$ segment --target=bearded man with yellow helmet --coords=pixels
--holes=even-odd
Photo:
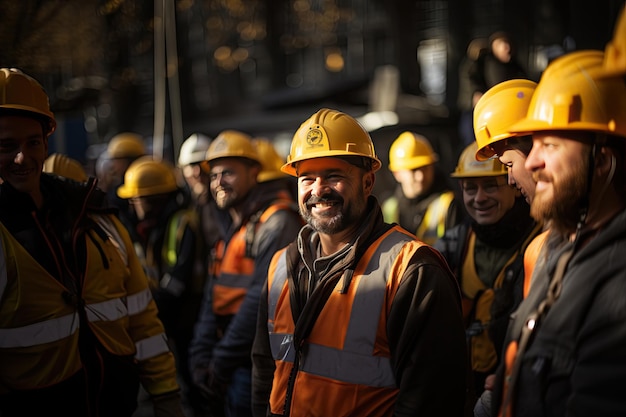
[[[251,416],[251,353],[262,285],[266,278],[270,260],[274,253],[294,239],[302,224],[301,219],[293,207],[293,200],[278,190],[260,186],[259,177],[263,167],[257,150],[249,134],[229,128],[221,132],[214,138],[207,150],[203,166],[208,172],[209,186],[216,208],[214,212],[219,239],[211,255],[209,278],[190,348],[190,364],[194,382],[206,395],[215,415],[240,416]]]
[[[50,110],[46,93],[36,80],[17,69],[0,68],[0,175],[4,181],[0,186],[0,413],[3,417],[46,415],[51,414],[76,417],[93,416],[132,416],[136,409],[139,384],[143,386],[153,400],[155,416],[182,416],[175,364],[145,276],[127,231],[113,212],[104,207],[105,194],[97,189],[94,178],[79,183],[41,172],[47,155],[49,138],[56,126],[54,115]]]
[[[458,286],[440,254],[401,227],[384,222],[380,206],[372,193],[376,172],[381,166],[369,133],[351,116],[333,109],[321,109],[304,122],[294,134],[289,155],[282,171],[297,178],[299,211],[307,222],[294,242],[274,255],[263,290],[253,351],[253,396],[254,415],[326,416],[337,415],[371,416],[410,415],[462,415],[465,396],[466,354]]]
[[[626,414],[626,402],[619,387],[626,385],[626,309],[623,302],[623,292],[626,281],[626,109],[626,65],[624,45],[626,18],[623,11],[614,36],[606,52],[587,50],[572,52],[553,61],[545,71],[537,86],[525,118],[510,129],[516,134],[532,134],[533,147],[526,161],[526,168],[532,172],[537,182],[531,213],[550,224],[545,264],[535,270],[529,295],[520,306],[509,328],[506,344],[506,360],[497,375],[493,397],[493,410],[503,416],[593,415],[602,417]]]

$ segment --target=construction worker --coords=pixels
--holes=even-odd
[[[208,171],[202,166],[205,160],[206,154],[212,140],[210,137],[201,133],[192,133],[183,143],[179,153],[178,162],[178,166],[186,183],[191,198],[190,205],[196,209],[199,225],[199,229],[201,232],[200,253],[210,254],[220,237],[218,226],[216,224],[215,208],[209,187]],[[205,262],[204,270],[208,272],[208,264],[210,256],[204,256]]]
[[[105,172],[101,175],[106,178],[108,202],[113,207],[117,208],[119,217],[122,222],[129,231],[134,231],[137,219],[134,217],[134,213],[130,208],[126,199],[120,198],[117,194],[117,189],[123,184],[126,171],[132,162],[148,154],[142,136],[137,133],[131,132],[121,132],[111,138],[107,145],[107,150],[105,151],[106,159],[100,161],[100,166]]]
[[[174,168],[167,163],[153,160],[148,155],[132,162],[126,171],[124,183],[118,188],[117,193],[120,198],[128,199],[137,219],[135,249],[150,281],[152,294],[158,308],[158,315],[162,322],[176,358],[178,374],[183,385],[183,400],[193,408],[200,408],[200,396],[194,389],[189,371],[188,356],[189,345],[193,332],[193,325],[198,314],[206,276],[205,261],[206,253],[200,252],[199,241],[201,235],[196,211],[186,203],[183,190],[177,183]]]
[[[261,164],[261,170],[257,177],[258,183],[262,184],[266,187],[270,187],[282,190],[287,193],[285,198],[292,199],[296,205],[297,194],[297,183],[292,176],[290,176],[281,171],[282,166],[285,162],[284,158],[280,156],[272,142],[265,138],[257,137],[252,140]]]
[[[202,169],[201,165],[204,161],[205,156],[212,139],[208,136],[201,133],[193,133],[182,143],[179,154],[178,161],[178,166],[181,170],[186,183],[193,198],[200,204],[205,204],[209,202],[211,198],[207,180],[208,174]]]
[[[295,241],[275,255],[270,265],[261,301],[257,331],[253,351],[253,403],[255,416],[285,415],[294,416],[364,416],[419,415],[460,416],[465,394],[466,352],[458,286],[440,254],[399,226],[385,223],[376,199],[372,194],[376,172],[381,166],[369,134],[353,117],[333,109],[321,109],[304,122],[295,133],[283,172],[297,177],[300,212],[307,222]]]
[[[265,280],[270,260],[274,253],[294,239],[302,223],[298,213],[293,210],[293,201],[287,198],[284,193],[274,192],[258,185],[257,178],[261,168],[260,160],[249,135],[235,130],[224,130],[212,141],[205,158],[209,171],[210,190],[217,208],[216,213],[217,224],[220,228],[220,240],[217,245],[201,311],[195,327],[194,337],[190,349],[190,364],[195,383],[203,389],[212,407],[213,416],[221,411],[228,416],[251,416],[251,350],[255,329],[261,288]]]
[[[426,138],[413,132],[405,131],[396,138],[390,147],[389,154],[389,169],[398,183],[395,193],[383,202],[382,209],[385,221],[389,223],[397,223],[408,231],[416,234],[417,238],[431,245],[444,235],[447,230],[462,220],[462,211],[455,200],[455,196],[446,179],[436,165],[439,158]]]
[[[483,390],[486,377],[494,372],[497,366],[509,317],[522,300],[524,279],[523,254],[527,245],[541,230],[541,226],[530,217],[528,205],[516,189],[507,184],[507,169],[496,158],[480,162],[475,159],[477,144],[472,142],[460,155],[457,166],[451,177],[458,179],[469,220],[461,223],[448,231],[435,245],[448,262],[460,285],[463,298],[463,310],[471,362],[475,397],[470,399],[471,405]]]
[[[54,174],[80,182],[84,182],[87,181],[88,177],[82,165],[76,160],[66,155],[59,153],[53,153],[48,156],[44,162],[43,167],[43,172]]]
[[[132,416],[137,406],[137,393],[141,383],[152,399],[155,416],[182,416],[174,358],[171,352],[144,274],[127,232],[114,214],[102,206],[105,197],[92,179],[85,183],[71,182],[41,171],[48,152],[48,141],[56,126],[55,118],[49,107],[47,96],[39,82],[17,69],[0,68],[0,172],[3,182],[0,186],[0,343],[0,413],[3,417],[53,415],[78,417],[101,416]]]
[[[516,187],[525,198],[530,205],[534,197],[536,182],[530,171],[526,170],[524,164],[532,146],[532,140],[530,135],[518,135],[510,132],[510,127],[525,117],[536,85],[532,80],[516,79],[503,82],[489,89],[477,103],[474,114],[474,122],[477,148],[476,159],[482,161],[492,158],[497,157],[502,164],[507,167],[509,184]],[[537,261],[542,261],[541,250],[548,232],[544,231],[531,242],[526,249],[524,256],[524,297],[528,294],[534,268]]]
[[[626,415],[626,402],[619,387],[626,383],[626,311],[623,307],[623,290],[626,279],[626,196],[625,178],[626,136],[626,66],[619,67],[619,61],[607,60],[601,51],[584,50],[570,53],[556,59],[545,70],[534,93],[526,117],[510,129],[516,134],[532,134],[533,146],[526,162],[527,167],[538,181],[530,213],[550,224],[550,233],[545,244],[548,248],[546,263],[535,271],[529,295],[520,306],[509,328],[506,343],[506,363],[499,370],[494,389],[494,411],[503,416],[591,415],[595,416]]]
[[[523,79],[515,79],[502,82],[488,90],[480,99],[476,105],[474,112],[474,122],[477,151],[475,156],[478,161],[486,161],[491,158],[497,158],[507,168],[509,185],[516,187],[525,199],[530,205],[534,196],[536,182],[532,177],[532,173],[523,166],[532,146],[532,140],[529,135],[519,136],[510,132],[510,127],[525,117],[533,93],[536,87],[536,83],[532,81]],[[545,230],[537,236],[525,247],[523,264],[524,278],[522,297],[527,297],[532,279],[532,274],[536,264],[546,258],[540,254],[549,231]],[[494,375],[490,375],[485,378],[484,391],[474,408],[474,417],[485,417],[490,415],[491,399],[490,395],[493,385]]]

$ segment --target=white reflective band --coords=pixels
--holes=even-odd
[[[128,315],[131,316],[143,312],[147,307],[149,303],[152,299],[152,296],[149,288],[146,289],[136,294],[127,296],[126,304],[128,311]]]
[[[86,305],[86,309],[87,317],[90,322],[105,321],[113,321],[128,316],[128,310],[126,306],[120,298],[118,298],[102,302]]]
[[[4,299],[3,298],[3,294],[7,285],[7,274],[6,261],[4,251],[3,242],[0,238],[0,300]]]
[[[0,348],[7,348],[28,347],[57,341],[68,337],[75,333],[79,327],[79,321],[78,314],[74,313],[62,317],[17,328],[8,328],[0,329]]]
[[[167,342],[167,336],[163,333],[138,341],[135,345],[137,351],[135,357],[139,361],[148,359],[170,351]]]
[[[163,277],[160,282],[160,287],[164,289],[168,292],[177,297],[180,297],[183,293],[185,291],[186,287],[185,283],[180,280],[173,278],[169,273],[165,273]]]

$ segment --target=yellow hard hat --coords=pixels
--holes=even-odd
[[[425,137],[409,131],[405,131],[396,138],[390,147],[389,156],[389,170],[393,171],[408,170],[412,170],[435,163],[439,160],[438,155],[434,152],[430,143]]]
[[[178,161],[178,165],[182,167],[188,165],[201,162],[205,160],[206,154],[211,142],[211,138],[201,133],[194,133],[185,140],[181,146]]]
[[[522,79],[515,79],[502,82],[489,89],[480,99],[475,106],[473,113],[475,138],[478,148],[475,156],[477,160],[485,160],[493,157],[495,153],[490,145],[494,143],[518,135],[510,132],[510,127],[526,117],[532,95],[537,85],[534,81]]]
[[[609,76],[626,75],[626,5],[624,5],[617,20],[612,40],[607,43],[605,50],[603,68],[604,66],[605,75]]]
[[[212,142],[207,150],[205,160],[208,162],[213,161],[220,158],[229,157],[245,158],[260,163],[258,155],[252,143],[252,138],[248,135],[242,132],[235,130],[225,130],[218,134]]]
[[[136,133],[130,132],[122,132],[111,138],[108,144],[107,151],[110,159],[125,158],[135,158],[146,155],[146,148],[142,136]]]
[[[507,168],[496,158],[489,159],[482,161],[478,161],[475,157],[477,149],[477,145],[474,141],[464,149],[459,158],[457,167],[450,177],[459,178],[485,177],[507,175]]]
[[[601,51],[585,50],[570,53],[556,59],[545,70],[532,97],[526,118],[512,126],[510,130],[514,133],[528,134],[541,131],[569,130],[597,132],[626,137],[626,83],[623,77],[606,77],[603,68],[604,55]]]
[[[256,149],[259,158],[261,162],[262,168],[257,178],[258,182],[265,182],[287,176],[281,170],[282,165],[285,163],[284,159],[278,153],[273,145],[269,140],[262,138],[254,138],[252,142]]]
[[[281,170],[289,175],[297,176],[294,164],[300,161],[316,158],[325,157],[359,156],[369,158],[372,163],[372,171],[376,171],[381,168],[381,163],[375,153],[374,146],[369,133],[352,117],[336,110],[328,109],[321,109],[304,122],[295,133],[292,141],[290,153],[287,157],[287,163],[282,166]]]
[[[56,174],[60,176],[82,182],[87,181],[88,177],[84,169],[80,163],[66,155],[58,153],[53,153],[46,158],[43,165],[43,172],[52,173]]]
[[[52,134],[56,128],[56,123],[54,115],[51,111],[49,105],[49,98],[41,85],[38,81],[22,72],[21,70],[13,68],[0,68],[0,110],[5,109],[17,110],[30,113],[45,121],[47,125],[44,133],[47,137]]]
[[[178,188],[173,168],[170,164],[162,161],[155,161],[149,156],[144,156],[131,163],[128,169],[125,173],[124,182],[117,190],[117,195],[121,198],[126,199],[168,193],[174,191]]]

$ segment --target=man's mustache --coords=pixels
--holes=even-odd
[[[329,192],[321,196],[316,196],[312,195],[306,202],[307,205],[314,205],[320,203],[334,202],[343,203],[343,198],[338,194],[333,192]]]

